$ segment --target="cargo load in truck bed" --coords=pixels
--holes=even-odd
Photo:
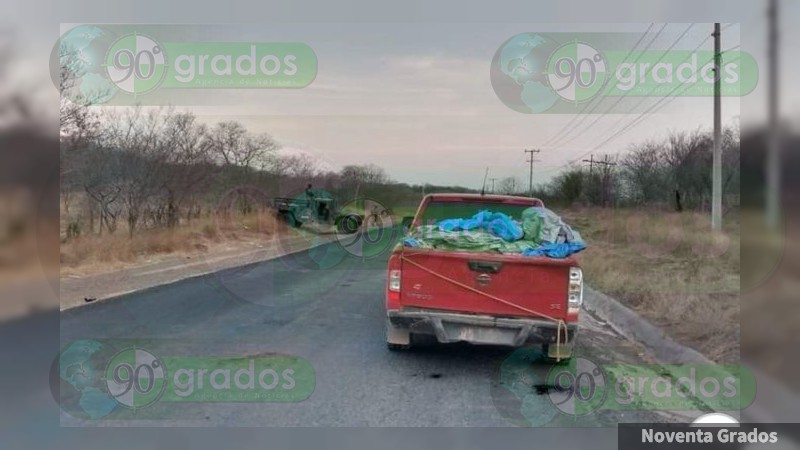
[[[545,256],[555,258],[563,258],[587,248],[581,236],[552,211],[543,207],[531,207],[524,209],[519,208],[519,220],[500,211],[481,210],[468,218],[446,218],[433,223],[421,224],[402,242],[405,247],[474,252],[513,254],[522,254],[526,256]]]

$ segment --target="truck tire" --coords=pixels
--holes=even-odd
[[[286,222],[292,227],[296,228],[300,228],[301,227],[303,223],[297,220],[294,214],[290,212],[286,214]]]
[[[347,214],[337,219],[337,229],[340,233],[345,234],[352,234],[356,233],[361,226],[363,222],[362,217],[356,214]]]

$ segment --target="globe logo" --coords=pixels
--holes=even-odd
[[[110,46],[106,56],[105,66],[109,79],[120,89],[135,96],[144,94],[157,88],[163,81],[167,73],[167,59],[162,47],[154,40],[146,36],[134,33],[121,37]]]
[[[93,340],[80,340],[72,343],[61,352],[51,374],[51,384],[54,395],[62,409],[74,417],[96,420],[111,414],[119,404],[108,392],[103,377],[103,371],[109,356],[110,348],[104,344]]]
[[[51,79],[63,97],[79,104],[102,104],[107,102],[117,93],[119,88],[109,79],[105,67],[106,55],[109,48],[117,38],[113,33],[104,28],[92,25],[83,25],[71,29],[62,35],[52,50],[50,60],[50,67]]]
[[[161,360],[148,351],[140,348],[132,347],[123,350],[112,357],[106,367],[105,379],[107,390],[117,402],[126,407],[133,409],[143,408],[152,404],[159,400],[165,391],[167,384],[166,379],[167,375],[165,367]]]
[[[93,340],[78,340],[68,345],[60,354],[51,372],[51,389],[62,410],[74,417],[92,420],[107,418],[121,407],[134,410],[148,406],[159,400],[165,391],[167,384],[167,372],[161,360],[146,350],[136,347],[128,347],[120,351],[110,344]]]
[[[136,33],[119,36],[105,28],[93,25],[82,25],[71,29],[63,34],[51,52],[50,63],[51,79],[63,97],[75,103],[89,105],[106,103],[121,91],[136,97],[154,90],[160,86],[168,73],[168,61],[167,56],[161,45],[149,37]]]
[[[579,42],[571,42],[560,47],[550,56],[547,66],[547,79],[554,92],[565,100],[577,103],[584,102],[592,98],[600,92],[607,82],[607,63],[602,53],[590,45]]]
[[[562,44],[545,35],[534,33],[523,33],[512,37],[502,45],[495,54],[491,66],[490,75],[492,86],[499,99],[508,107],[520,113],[537,114],[552,110],[561,102],[579,103],[589,100],[602,91],[607,79],[607,63],[602,53],[586,43],[574,41]]]

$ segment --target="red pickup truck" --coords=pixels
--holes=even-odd
[[[571,357],[583,292],[582,272],[575,258],[556,259],[512,254],[472,252],[406,247],[400,242],[389,257],[386,290],[386,339],[389,350],[410,349],[418,335],[432,335],[441,343],[464,341],[476,344],[508,345],[512,346],[541,345],[546,358],[563,360]],[[514,196],[467,194],[431,194],[424,198],[409,226],[409,232],[420,226],[451,218],[469,217],[482,210],[502,212],[518,220],[526,208],[544,205],[540,199]]]

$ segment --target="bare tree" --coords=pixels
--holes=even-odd
[[[738,125],[727,127],[723,130],[722,154],[723,174],[724,174],[723,185],[723,195],[734,196],[737,202],[740,194],[741,160],[740,143],[740,131]]]
[[[504,194],[515,194],[519,192],[518,188],[523,185],[514,177],[508,177],[501,179],[497,185],[497,192]]]
[[[97,147],[76,149],[73,155],[76,161],[75,168],[76,177],[90,201],[88,212],[90,216],[90,230],[94,227],[95,212],[99,215],[99,222],[98,233],[102,235],[104,229],[111,234],[117,230],[117,219],[122,210],[120,198],[122,193],[122,185],[119,176],[121,172],[122,162],[117,153],[107,148]]]
[[[663,154],[669,177],[676,191],[683,195],[684,203],[695,206],[700,205],[705,199],[710,198],[711,190],[711,180],[710,176],[712,161],[711,151],[713,142],[710,134],[697,130],[693,132],[671,132],[664,145]]]
[[[303,154],[277,156],[273,165],[273,171],[280,176],[289,176],[306,180],[315,179],[322,173],[317,160],[310,155],[303,153]]]
[[[164,144],[164,159],[170,168],[169,173],[164,176],[161,183],[166,194],[167,212],[167,223],[170,228],[178,224],[178,212],[186,203],[190,203],[187,215],[187,220],[200,214],[196,207],[195,195],[199,187],[208,183],[211,172],[211,160],[210,155],[211,141],[206,126],[198,123],[195,116],[188,111],[170,116],[167,122],[167,131]]]
[[[111,206],[116,200],[114,193],[116,189],[101,183],[95,186],[96,176],[89,177],[92,181],[87,183],[81,167],[80,150],[92,145],[100,130],[98,115],[90,107],[102,93],[96,92],[87,94],[81,91],[77,77],[80,67],[79,55],[75,50],[62,42],[59,46],[59,82],[60,102],[59,106],[60,132],[60,186],[62,206],[67,222],[67,238],[76,237],[80,234],[80,216],[73,218],[70,210],[75,194],[83,189],[93,199],[100,202],[100,230],[107,226],[109,230],[115,227],[114,212]],[[93,227],[95,208],[90,208],[91,227]],[[86,186],[91,186],[87,191]],[[100,189],[100,185],[106,186]]]
[[[680,210],[685,206],[692,208],[704,207],[711,195],[712,141],[711,134],[706,131],[697,130],[690,132],[672,132],[663,141],[648,141],[631,147],[630,151],[621,158],[622,170],[621,174],[626,198],[634,204],[655,203],[674,203],[676,209]],[[725,175],[723,186],[724,192],[730,195],[738,193],[739,167],[739,133],[737,128],[729,127],[723,131],[723,171]]]
[[[364,165],[350,165],[343,167],[340,173],[342,184],[349,196],[356,197],[367,195],[373,189],[377,186],[386,184],[391,181],[383,168],[373,164],[368,164]]]
[[[219,122],[211,131],[210,136],[211,150],[224,164],[244,168],[256,168],[263,169],[270,161],[273,154],[279,147],[269,134],[253,135],[240,123],[233,121]]]
[[[170,168],[166,165],[168,161],[168,151],[166,142],[172,110],[152,109],[145,112],[140,106],[125,111],[117,120],[113,120],[110,127],[107,145],[117,152],[123,163],[120,168],[119,177],[123,202],[126,210],[129,235],[133,236],[142,218],[145,206],[158,192],[159,182],[165,179]]]
[[[344,181],[350,183],[357,183],[366,185],[383,184],[390,182],[390,179],[383,168],[373,164],[368,164],[364,165],[349,165],[344,167],[341,172],[341,176]]]
[[[665,188],[664,165],[660,145],[652,141],[648,141],[641,144],[633,146],[625,156],[621,158],[622,174],[624,181],[625,191],[629,200],[636,204],[641,204],[656,201],[663,198]]]
[[[91,107],[101,102],[111,93],[107,88],[87,87],[79,83],[79,76],[83,62],[78,51],[62,41],[59,45],[59,84],[60,102],[59,106],[60,132],[62,148],[73,148],[80,145],[84,145],[93,138],[101,130],[98,115]]]

